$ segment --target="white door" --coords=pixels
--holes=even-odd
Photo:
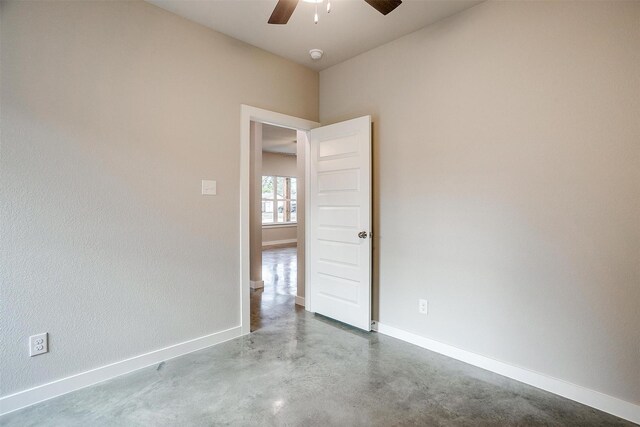
[[[309,310],[368,331],[371,329],[371,130],[371,116],[359,118],[310,130],[309,207],[309,252],[307,256],[309,272],[310,305]]]

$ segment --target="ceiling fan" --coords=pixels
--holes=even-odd
[[[277,24],[281,25],[287,23],[295,9],[299,1],[300,0],[279,0],[268,21],[269,24]],[[403,2],[400,0],[363,0],[368,4],[384,15],[386,15],[399,6]],[[312,3],[321,3],[323,0],[311,0]],[[330,7],[330,2],[328,5],[328,12]]]

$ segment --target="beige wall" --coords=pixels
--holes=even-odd
[[[267,226],[262,228],[262,245],[264,246],[285,240],[292,240],[297,241],[297,225],[288,225],[286,226]]]
[[[321,72],[320,105],[322,124],[367,114],[374,116],[375,250],[378,261],[377,317],[382,323],[609,394],[638,405],[640,399],[640,2],[489,2]],[[429,300],[429,316],[418,314],[418,298]]]
[[[296,158],[297,164],[297,192],[298,196],[297,205],[297,213],[298,217],[297,226],[297,296],[303,300],[305,296],[305,257],[306,259],[305,245],[306,241],[305,237],[306,193],[306,150],[308,146],[308,132],[297,131],[296,137],[297,141],[297,154]],[[300,304],[299,299],[296,303]]]
[[[239,105],[243,103],[317,121],[318,105],[318,73],[232,39],[140,1],[1,2],[0,233],[2,237],[0,255],[1,298],[0,395],[6,395],[39,384],[239,325]],[[27,352],[28,335],[49,331],[51,353],[29,359]],[[200,179],[217,179],[218,196],[200,196]]]
[[[262,152],[262,175],[272,175],[296,177],[298,174],[296,156],[269,152]]]
[[[262,162],[263,154],[262,149],[263,135],[263,124],[251,121],[250,126],[250,195],[249,199],[250,255],[250,279],[253,286],[262,281],[262,212],[261,208],[262,188]]]
[[[262,175],[287,176],[294,177],[298,176],[296,156],[280,154],[268,152],[262,152]],[[297,239],[297,226],[268,226],[262,228],[262,241],[263,245],[270,242]]]

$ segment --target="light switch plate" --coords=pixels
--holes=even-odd
[[[202,195],[216,195],[217,193],[217,184],[215,180],[202,180]]]

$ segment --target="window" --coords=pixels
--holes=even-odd
[[[293,223],[297,222],[297,186],[295,177],[262,176],[262,224]]]

